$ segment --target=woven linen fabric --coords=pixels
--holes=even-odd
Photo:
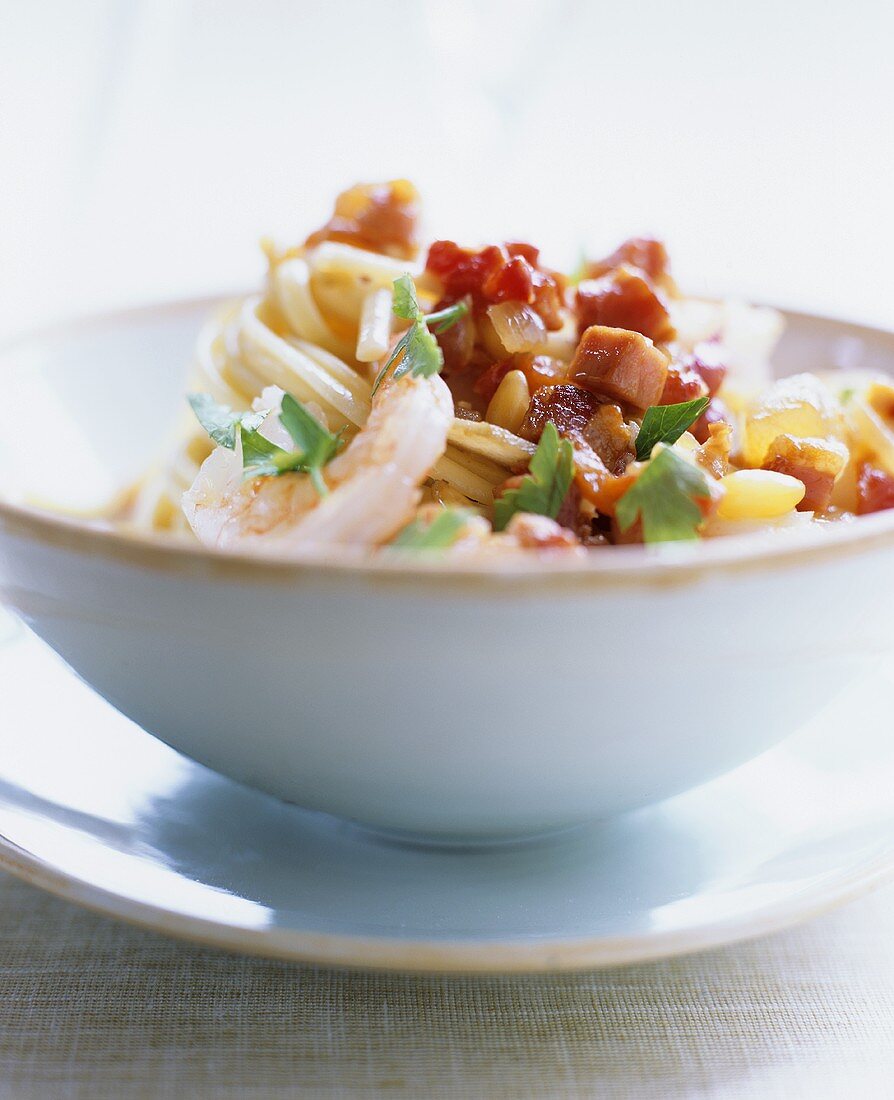
[[[83,911],[7,876],[0,876],[0,1096],[20,1098],[237,1097],[596,1097],[604,1098],[746,1097],[889,1097],[894,1093],[894,890],[888,889],[802,927],[761,940],[661,963],[582,974],[517,977],[431,977],[338,971],[237,956],[166,939]]]

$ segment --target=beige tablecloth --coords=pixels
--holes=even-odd
[[[662,1097],[889,1097],[894,1095],[894,890],[890,888],[796,930],[740,946],[664,963],[588,974],[527,978],[437,978],[350,973],[237,957],[168,940],[99,918],[0,875],[0,1097],[236,1097]]]

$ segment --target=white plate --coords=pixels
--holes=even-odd
[[[4,719],[0,740],[0,865],[65,898],[163,932],[246,952],[322,963],[421,970],[528,971],[605,966],[691,951],[778,929],[878,884],[894,867],[894,742],[887,717],[894,684],[894,666],[864,681],[785,744],[720,779],[654,807],[539,842],[478,848],[424,848],[395,843],[322,815],[300,810],[230,781],[181,756],[132,724],[80,683],[51,652],[9,619],[0,619],[0,690]]]

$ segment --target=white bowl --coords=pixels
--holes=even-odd
[[[91,686],[145,728],[201,763],[289,800],[384,829],[431,837],[473,839],[536,833],[616,813],[687,789],[756,755],[805,722],[876,657],[894,648],[890,570],[894,545],[894,512],[776,537],[727,539],[650,551],[628,547],[599,550],[584,564],[510,562],[502,571],[421,563],[412,569],[338,553],[301,566],[225,556],[158,538],[135,538],[15,504],[0,504],[0,594]],[[6,420],[0,454],[0,489],[64,472],[74,500],[132,478],[164,441],[166,425],[181,396],[184,366],[209,301],[108,316],[32,337],[7,349],[0,361]],[[831,368],[841,359],[874,369],[894,367],[894,334],[790,313],[777,364],[782,372]]]

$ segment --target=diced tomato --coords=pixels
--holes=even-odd
[[[417,229],[420,201],[415,187],[407,180],[394,180],[387,183],[356,185],[337,196],[333,215],[324,227],[307,237],[306,243],[310,248],[324,241],[335,241],[405,259],[413,259],[418,252]]]
[[[451,240],[435,241],[430,248],[425,268],[441,279],[447,301],[454,301],[469,293],[477,301],[482,297],[484,283],[500,271],[506,261],[506,253],[497,246],[489,246],[478,252],[463,249]]]
[[[623,265],[596,280],[585,280],[577,287],[576,304],[579,333],[594,325],[633,330],[659,343],[667,343],[675,338],[676,332],[666,305],[642,272],[628,265]]]
[[[465,314],[441,332],[435,335],[444,357],[444,373],[448,376],[465,370],[471,362],[475,346],[475,327],[474,320],[469,314]],[[451,303],[443,302],[436,305],[436,310]]]
[[[673,363],[668,368],[667,377],[659,405],[668,405],[686,402],[708,395],[708,388],[700,374],[690,367],[677,363]]]
[[[626,473],[619,476],[610,475],[607,471],[600,472],[591,468],[583,468],[578,465],[575,476],[575,483],[579,489],[583,498],[591,502],[601,514],[614,517],[616,504],[634,483],[635,475]]]
[[[493,363],[482,372],[475,381],[473,387],[474,392],[480,395],[489,403],[506,374],[517,367],[512,358],[508,358]]]
[[[520,353],[511,357],[499,360],[485,367],[474,382],[473,390],[489,402],[503,378],[510,370],[519,370],[524,373],[531,393],[544,386],[555,386],[566,380],[567,364],[562,361],[545,355],[538,356]]]
[[[548,330],[557,331],[562,328],[563,320],[561,313],[563,302],[562,291],[557,278],[539,271],[535,271],[533,277],[533,296],[532,305],[542,318]]]
[[[506,242],[506,249],[510,256],[520,256],[527,260],[533,267],[537,268],[539,259],[539,249],[525,242]]]
[[[490,245],[478,251],[463,249],[452,241],[443,240],[432,243],[425,268],[440,280],[446,301],[454,301],[468,294],[479,309],[501,301],[519,301],[534,306],[549,330],[554,331],[562,326],[561,310],[562,298],[558,277],[538,267],[539,251],[532,246],[518,241],[504,246]]]
[[[507,260],[486,279],[481,288],[481,294],[488,302],[518,301],[530,304],[533,300],[533,267],[523,256],[514,256]]]
[[[631,238],[621,244],[613,253],[601,260],[590,262],[587,266],[587,278],[598,279],[626,263],[644,272],[650,281],[658,285],[665,285],[666,289],[673,290],[673,284],[669,272],[669,258],[666,248],[661,241],[651,238]]]

